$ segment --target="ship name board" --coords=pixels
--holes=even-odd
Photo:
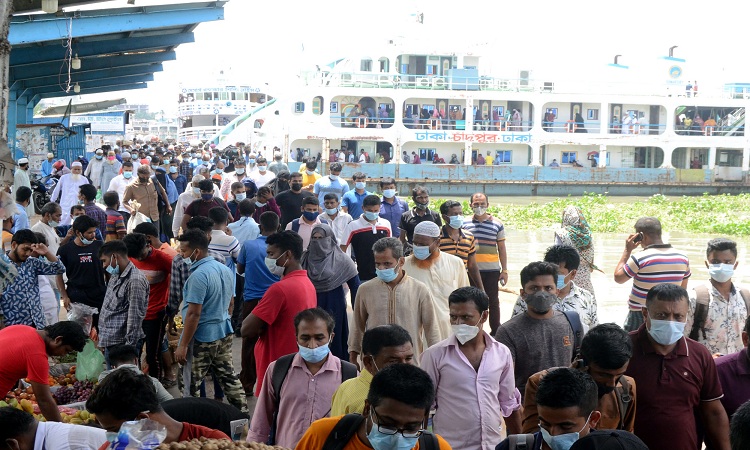
[[[256,87],[248,86],[226,86],[224,87],[212,87],[190,88],[182,88],[181,91],[184,94],[190,93],[213,92],[239,92],[260,93],[261,89]]]
[[[531,142],[531,133],[475,133],[439,131],[426,131],[414,133],[416,141],[442,141],[465,142],[490,143],[502,142],[506,143],[517,142]]]

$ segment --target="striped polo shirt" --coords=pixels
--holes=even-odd
[[[476,261],[480,272],[485,272],[500,271],[500,265],[497,242],[505,240],[504,224],[494,217],[488,215],[488,218],[484,221],[477,220],[475,216],[471,216],[464,221],[463,229],[468,231],[475,237],[476,249]]]
[[[467,268],[469,256],[476,254],[475,238],[469,231],[465,230],[459,229],[459,238],[456,242],[450,235],[446,225],[444,226],[442,232],[439,244],[440,251],[462,258],[465,268]]]
[[[629,309],[638,311],[645,307],[647,294],[651,287],[663,283],[669,283],[678,285],[691,276],[688,257],[684,253],[674,250],[670,244],[659,244],[650,246],[638,253],[631,256],[623,267],[625,275],[633,279],[633,286],[628,301]]]

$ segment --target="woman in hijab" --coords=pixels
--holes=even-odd
[[[573,281],[576,285],[588,291],[595,297],[595,293],[591,280],[591,271],[596,270],[602,271],[594,264],[594,244],[592,235],[588,224],[580,208],[571,205],[566,207],[563,213],[562,218],[561,228],[555,231],[555,243],[559,245],[566,245],[576,248],[580,256],[580,264],[576,275]]]
[[[329,346],[332,353],[336,356],[345,360],[349,358],[348,343],[348,325],[347,308],[343,284],[348,284],[353,304],[360,282],[355,265],[351,258],[341,251],[333,231],[329,225],[320,223],[313,228],[309,245],[302,257],[301,262],[316,290],[318,307],[322,308],[329,312],[335,320],[334,336]]]

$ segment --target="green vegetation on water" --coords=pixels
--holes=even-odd
[[[562,197],[547,203],[533,203],[526,205],[502,204],[489,206],[489,213],[500,219],[506,226],[517,229],[529,229],[552,228],[560,225],[563,210],[569,205],[578,206],[583,212],[593,232],[613,232],[632,233],[634,224],[638,218],[648,216],[657,217],[661,222],[664,230],[730,236],[750,236],[750,194],[730,195],[708,195],[689,197],[670,198],[659,194],[632,203],[613,203],[606,195],[589,193],[581,197]],[[444,200],[438,199],[431,202],[430,209],[437,211]],[[464,214],[472,214],[468,201],[462,201]]]

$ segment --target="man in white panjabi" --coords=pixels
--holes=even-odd
[[[60,204],[62,211],[62,215],[60,225],[71,225],[70,209],[73,205],[79,203],[79,187],[90,183],[82,174],[82,162],[76,161],[71,164],[71,173],[62,176],[56,186],[52,194],[51,200]]]

